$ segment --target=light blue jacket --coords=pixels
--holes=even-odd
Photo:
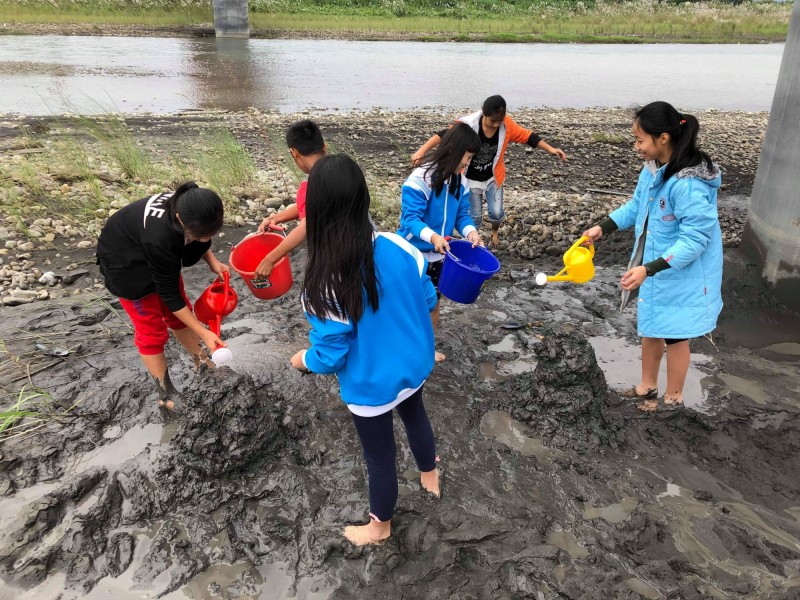
[[[435,193],[425,172],[426,167],[419,167],[413,171],[402,187],[402,202],[400,224],[397,234],[406,239],[423,253],[432,252],[435,247],[429,242],[434,233],[443,237],[450,236],[455,228],[465,237],[476,228],[469,214],[469,190],[466,179],[460,175],[456,194],[451,194],[446,184],[439,193]]]
[[[647,263],[662,257],[671,267],[646,278],[639,291],[638,304],[638,332],[641,337],[664,338],[691,338],[701,336],[715,329],[718,316],[722,309],[721,286],[723,261],[722,240],[717,209],[717,192],[721,183],[720,169],[715,165],[710,170],[705,163],[683,170],[663,181],[665,166],[657,169],[654,163],[647,163],[641,172],[633,199],[609,215],[621,230],[634,226],[637,241],[647,221],[643,263]]]
[[[424,383],[434,366],[434,336],[430,314],[437,302],[435,289],[427,273],[427,262],[418,250],[394,233],[374,233],[374,260],[379,282],[379,308],[374,312],[368,304],[357,324],[329,313],[324,321],[306,311],[306,316],[312,328],[309,335],[311,346],[304,354],[303,362],[312,372],[322,374],[337,374],[344,403],[365,406],[380,406],[404,397]]]

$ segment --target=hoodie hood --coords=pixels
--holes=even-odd
[[[680,179],[691,178],[695,178],[700,180],[715,188],[719,188],[721,184],[721,171],[718,165],[712,163],[710,168],[706,161],[701,161],[699,165],[685,168],[678,172],[675,176]]]

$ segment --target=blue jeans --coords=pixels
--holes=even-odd
[[[470,215],[476,227],[479,227],[482,221],[484,196],[486,201],[488,216],[488,221],[493,224],[499,224],[505,215],[503,208],[503,190],[501,186],[497,186],[496,181],[492,180],[485,189],[470,187]]]

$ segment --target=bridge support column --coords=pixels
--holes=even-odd
[[[217,37],[249,38],[248,0],[213,0],[213,4],[215,28]]]
[[[800,309],[800,2],[795,2],[764,143],[755,180],[748,217],[742,240],[742,248],[759,263],[765,280],[779,301],[795,309]]]

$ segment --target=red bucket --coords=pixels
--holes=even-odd
[[[266,280],[254,280],[255,270],[268,253],[275,249],[285,238],[281,235],[267,232],[248,235],[232,249],[230,257],[230,265],[243,279],[255,297],[262,299],[275,299],[285,294],[291,287],[293,282],[290,263],[288,255],[283,257],[276,263],[272,272]]]

